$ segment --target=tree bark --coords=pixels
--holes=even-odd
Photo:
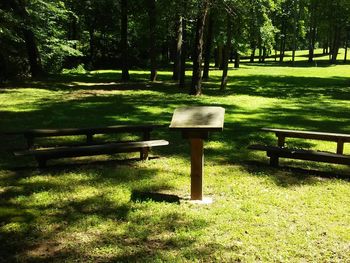
[[[308,62],[311,63],[314,61],[314,53],[316,38],[316,7],[317,3],[316,1],[312,1],[310,11],[310,18],[309,37],[309,55]]]
[[[157,66],[156,51],[157,53],[156,46],[156,5],[155,0],[149,0],[147,1],[148,5],[148,9],[149,23],[150,29],[149,42],[150,46],[149,48],[151,72],[150,79],[151,81],[155,81],[157,77]]]
[[[256,49],[257,48],[253,47],[251,53],[250,62],[253,63],[254,63]]]
[[[285,53],[286,39],[286,23],[284,19],[283,18],[281,32],[280,49],[280,62],[283,62]]]
[[[223,52],[223,48],[222,44],[217,44],[217,48],[216,46],[214,54],[215,56],[215,67],[221,69],[222,69]]]
[[[347,31],[346,35],[345,44],[345,48],[344,46],[345,50],[344,59],[344,63],[348,62],[347,61],[347,56],[348,48],[349,34]]]
[[[181,15],[179,15],[176,28],[176,47],[174,63],[173,74],[173,80],[180,80],[181,62],[182,47],[183,41],[183,18]]]
[[[225,49],[224,45],[220,45],[219,54],[219,69],[222,70],[223,70],[224,64],[224,58],[225,54],[224,56]]]
[[[26,9],[24,0],[10,0],[10,6],[14,11],[23,21],[26,26],[21,29],[24,38],[30,69],[31,74],[34,79],[43,75],[43,71],[40,54],[37,45],[34,33],[30,27],[32,23],[29,14]]]
[[[240,54],[236,49],[235,54],[235,59],[234,68],[239,68],[240,66]]]
[[[263,50],[261,43],[261,41],[259,41],[259,57],[258,60],[260,64],[262,62]]]
[[[209,13],[208,20],[209,20],[207,26],[207,34],[205,48],[204,66],[203,73],[203,79],[208,79],[209,77],[209,73],[210,63],[211,53],[213,38],[213,34],[214,20],[212,12]]]
[[[317,28],[313,27],[309,29],[311,30],[310,31],[309,54],[308,62],[311,63],[314,61],[314,53],[316,38],[316,29]]]
[[[337,57],[339,52],[340,40],[341,30],[338,24],[336,24],[334,30],[334,35],[333,44],[332,53],[331,64],[336,64],[337,60]]]
[[[298,11],[299,7],[298,6],[298,2],[295,0],[294,3],[294,12],[293,35],[293,41],[292,60],[293,66],[295,63],[295,59],[297,44],[297,29],[298,15]]]
[[[206,17],[209,9],[209,1],[211,0],[203,0],[202,2],[202,6],[200,9],[197,19],[196,34],[194,52],[193,63],[193,67],[192,82],[189,94],[192,95],[201,95],[202,93],[202,89],[201,84],[202,76],[202,66],[203,40],[203,36],[205,24]]]
[[[185,85],[185,81],[186,65],[187,51],[186,53],[187,41],[186,43],[187,39],[186,23],[186,19],[184,17],[182,20],[182,44],[180,69],[180,73],[179,88],[184,89]]]
[[[122,55],[121,53],[122,62],[122,81],[127,81],[130,79],[128,67],[128,45],[127,40],[128,20],[128,11],[127,0],[121,0],[121,49]]]
[[[93,64],[95,53],[94,55],[95,51],[95,47],[94,42],[95,44],[94,34],[94,30],[90,25],[89,32],[89,48],[90,62]]]
[[[265,63],[265,61],[267,53],[266,47],[263,47],[262,50],[263,50],[262,57],[262,61],[260,62]]]
[[[6,64],[7,64],[4,56],[1,51],[0,49],[0,84],[1,84],[5,81],[7,77],[7,73]]]
[[[230,14],[228,14],[227,17],[227,41],[225,46],[223,62],[223,71],[221,83],[221,88],[220,88],[222,91],[225,90],[227,83],[228,68],[229,60],[229,55],[232,48],[231,39],[232,41],[232,20],[230,16]]]

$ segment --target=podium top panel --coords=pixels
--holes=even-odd
[[[223,131],[225,109],[221,107],[205,106],[199,106],[197,107],[189,107],[177,108],[174,112],[171,123],[169,127],[171,129],[187,130],[200,131]]]

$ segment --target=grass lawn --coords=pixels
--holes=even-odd
[[[200,97],[188,96],[186,90],[180,90],[171,79],[171,71],[159,71],[159,81],[152,83],[147,81],[150,72],[138,70],[129,72],[135,81],[128,83],[119,83],[120,71],[105,70],[81,74],[64,74],[47,81],[10,83],[0,90],[0,131],[43,128],[85,127],[124,124],[156,123],[169,125],[174,108],[186,105],[214,105],[226,108],[224,132],[212,134],[205,144],[205,163],[204,194],[213,198],[214,203],[208,206],[200,206],[181,200],[180,204],[140,199],[133,194],[138,191],[172,194],[184,199],[189,197],[190,176],[189,144],[180,134],[164,128],[154,133],[153,138],[170,140],[170,146],[153,149],[152,155],[161,157],[145,162],[132,161],[134,154],[65,159],[49,161],[48,169],[38,170],[32,158],[13,158],[11,150],[25,146],[23,138],[14,136],[0,136],[0,262],[159,262],[163,261],[180,262],[350,262],[350,169],[346,166],[287,160],[281,160],[281,168],[270,168],[265,154],[247,150],[247,145],[255,143],[276,143],[275,135],[259,132],[260,127],[274,127],[345,133],[350,133],[350,65],[329,66],[318,57],[317,67],[306,67],[304,53],[300,53],[295,67],[269,62],[265,64],[242,64],[240,70],[229,70],[229,83],[226,92],[219,92],[221,71],[212,69],[210,81],[204,82],[204,95]],[[286,140],[289,146],[335,151],[335,143],[299,140]],[[345,144],[345,153],[350,154],[350,146]]]

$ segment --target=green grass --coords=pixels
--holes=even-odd
[[[153,137],[170,140],[170,146],[153,150],[153,155],[162,157],[147,162],[123,161],[137,156],[133,154],[101,156],[50,161],[48,170],[37,170],[35,161],[30,158],[16,159],[10,154],[13,149],[23,147],[24,139],[18,136],[1,136],[0,165],[0,262],[26,261],[37,262],[162,262],[197,262],[350,262],[350,200],[349,167],[300,161],[281,160],[282,168],[270,168],[265,154],[248,151],[247,146],[253,143],[276,143],[275,135],[259,132],[260,127],[275,127],[346,133],[350,133],[350,119],[347,113],[350,109],[350,65],[329,66],[320,59],[317,67],[306,67],[305,57],[299,57],[295,68],[287,64],[242,64],[241,69],[229,71],[229,84],[225,92],[219,92],[220,71],[212,69],[210,80],[204,83],[204,95],[200,97],[187,96],[187,90],[179,90],[171,78],[171,71],[159,71],[159,82],[148,83],[148,71],[130,71],[134,82],[119,84],[120,71],[98,71],[80,75],[64,74],[49,81],[9,83],[0,92],[0,131],[32,128],[77,127],[147,123],[169,124],[174,108],[185,105],[216,105],[226,107],[225,132],[213,134],[205,144],[205,165],[204,194],[215,199],[211,206],[199,206],[185,202],[189,195],[189,145],[178,133],[163,129],[156,132]],[[133,193],[141,191],[176,195],[182,198],[181,204],[135,199]],[[287,140],[289,146],[335,151],[335,143],[299,140]],[[75,137],[59,139],[66,141],[79,140]],[[346,144],[344,151],[350,155],[350,148]]]

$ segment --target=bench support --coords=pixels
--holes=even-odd
[[[280,147],[284,147],[285,145],[285,136],[283,136],[281,135],[276,133],[276,135],[278,138],[278,146]]]
[[[338,140],[337,145],[337,154],[343,154],[344,148],[344,141],[342,140]]]
[[[34,145],[34,137],[33,137],[29,135],[25,136],[25,137],[27,141],[27,149],[31,149]]]
[[[202,187],[203,169],[204,159],[203,140],[201,139],[196,138],[192,138],[190,139],[191,147],[191,200],[202,200],[203,198],[202,191]]]
[[[258,145],[250,145],[249,149],[261,151],[266,151],[267,155],[270,159],[270,166],[278,166],[279,158],[285,158],[303,160],[322,162],[329,163],[339,164],[350,165],[350,156],[348,155],[338,154],[326,152],[310,150],[296,149],[284,148],[276,146]]]
[[[276,155],[269,153],[268,152],[268,156],[270,157],[270,165],[273,167],[278,167],[279,165],[279,157]]]
[[[148,160],[149,156],[149,148],[147,147],[145,147],[141,149],[140,152],[140,160]]]
[[[41,168],[45,168],[46,167],[47,159],[43,158],[41,158],[37,157],[36,160],[38,164],[38,167]]]
[[[93,142],[93,134],[88,134],[90,133],[86,134],[86,143],[88,144],[92,144]]]

